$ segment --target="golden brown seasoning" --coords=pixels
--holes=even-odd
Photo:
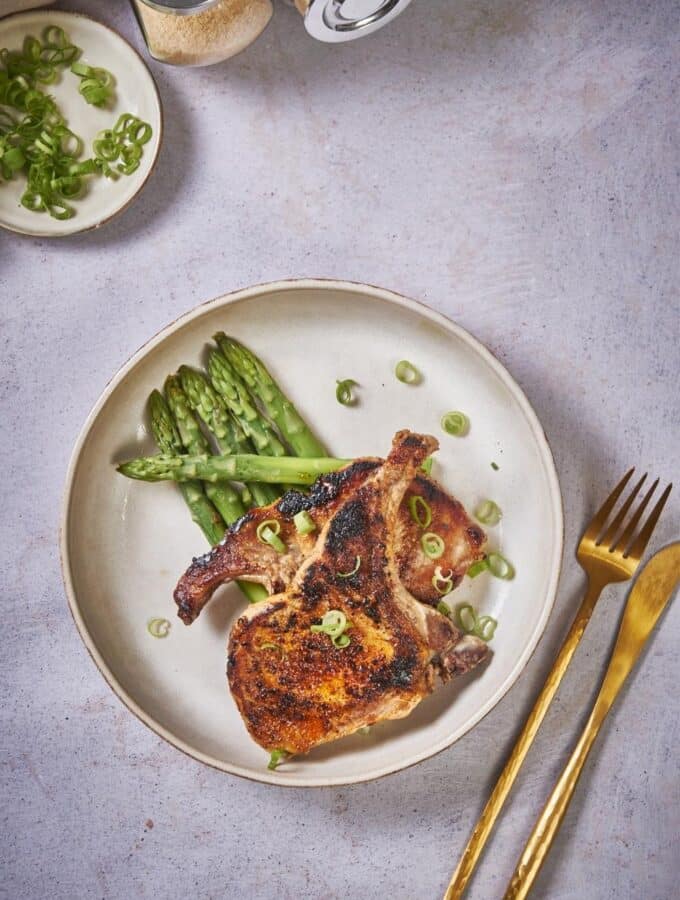
[[[184,16],[155,11],[140,0],[135,0],[135,5],[145,33],[150,52],[156,59],[176,65],[198,66],[216,63],[237,54],[256,39],[270,20],[273,10],[271,0],[222,0],[216,5],[202,12]]]

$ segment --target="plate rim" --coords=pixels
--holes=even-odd
[[[562,495],[552,450],[542,425],[525,393],[507,369],[484,344],[446,315],[400,293],[363,282],[325,278],[292,278],[260,283],[231,291],[199,304],[170,322],[146,341],[123,363],[109,380],[91,409],[76,439],[67,468],[60,516],[59,539],[61,573],[68,605],[77,630],[90,656],[109,687],[129,711],[161,738],[191,758],[219,771],[255,782],[287,787],[331,787],[370,782],[409,768],[446,750],[476,726],[503,698],[516,682],[530,661],[545,630],[555,602],[561,571],[564,546],[564,520]],[[311,780],[300,774],[282,775],[264,768],[261,774],[204,753],[173,733],[142,708],[118,682],[90,635],[80,610],[71,572],[68,522],[74,483],[81,454],[90,432],[104,406],[117,387],[154,348],[191,322],[219,307],[226,307],[267,293],[320,289],[358,292],[412,311],[438,324],[479,353],[517,400],[537,442],[548,481],[556,540],[552,553],[550,576],[541,615],[524,650],[500,686],[466,723],[437,744],[427,748],[405,763],[390,764],[353,777],[337,776]]]
[[[164,110],[159,90],[150,68],[139,51],[116,29],[85,13],[59,9],[51,10],[38,8],[23,11],[0,17],[0,25],[26,17],[42,16],[48,19],[55,14],[69,18],[86,20],[112,33],[121,40],[138,59],[148,74],[158,108],[159,118],[158,138],[149,170],[133,195],[109,215],[92,224],[71,230],[53,232],[35,231],[8,224],[0,218],[0,227],[8,232],[26,237],[43,239],[66,238],[99,229],[127,210],[143,190],[156,168],[164,135]]]

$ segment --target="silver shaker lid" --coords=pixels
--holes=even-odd
[[[382,27],[395,18],[407,7],[411,0],[296,0],[296,4],[304,16],[304,23],[308,33],[318,40],[326,42],[343,42],[365,36]]]

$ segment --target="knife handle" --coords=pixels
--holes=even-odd
[[[627,603],[617,639],[607,670],[590,716],[575,748],[533,829],[504,895],[504,900],[525,900],[549,851],[566,813],[586,760],[603,722],[625,681],[636,662],[650,634],[670,597],[670,593],[655,591],[652,579],[643,590],[637,590],[639,583],[633,589]]]

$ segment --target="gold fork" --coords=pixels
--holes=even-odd
[[[636,570],[672,488],[668,485],[637,534],[638,525],[658,485],[658,479],[654,482],[629,518],[629,512],[646,479],[646,474],[638,481],[612,521],[607,525],[617,503],[634,472],[631,468],[618,484],[595,515],[579,543],[576,557],[589,578],[587,590],[563,645],[518,739],[469,840],[444,896],[444,900],[458,900],[462,895],[531,745],[574,654],[600,595],[607,584],[629,580]]]

